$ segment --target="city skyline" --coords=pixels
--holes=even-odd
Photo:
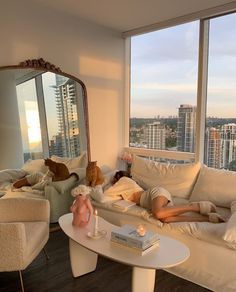
[[[137,126],[133,125],[130,130],[130,147],[134,147],[151,149],[187,152],[195,153],[195,143],[196,113],[194,107],[180,105],[178,117],[175,121],[170,123],[171,119],[161,119],[158,121],[153,119],[152,123],[150,119],[145,120],[141,119]],[[207,126],[205,130],[204,153],[204,163],[210,167],[222,169],[222,168],[236,171],[236,118],[234,123],[229,123],[227,118],[223,124],[218,124],[217,127]],[[165,161],[165,159],[161,159],[161,161]]]

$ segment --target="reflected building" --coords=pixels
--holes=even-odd
[[[56,155],[60,156],[75,157],[80,154],[79,131],[78,110],[77,105],[77,101],[76,82],[63,76],[56,75],[55,95],[56,101],[58,126],[59,132],[50,143],[50,150]]]
[[[195,138],[196,118],[196,106],[188,105],[184,104],[179,106],[178,112],[177,133],[177,150],[180,151],[186,152],[190,152],[194,153],[195,149]]]

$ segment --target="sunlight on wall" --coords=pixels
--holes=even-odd
[[[120,107],[119,92],[115,90],[110,90],[100,89],[93,87],[89,89],[90,102],[89,103],[89,113],[91,124],[94,126],[90,128],[91,145],[99,145],[92,149],[92,159],[97,160],[99,156],[99,162],[101,161],[105,164],[109,162],[111,165],[115,166],[117,155],[121,146],[122,142],[122,137],[116,133],[119,133],[119,128],[122,124],[122,116],[120,113]]]
[[[27,129],[28,135],[29,144],[41,142],[41,135],[40,124],[39,119],[38,112],[37,108],[32,110],[32,107],[38,107],[37,106],[36,102],[25,102],[26,114]],[[31,109],[27,109],[30,107]]]
[[[22,43],[18,40],[14,45],[13,43],[12,50],[12,55],[14,60],[14,58],[18,59],[18,56],[21,56],[21,61],[24,61],[25,59],[29,59],[29,56],[39,56],[39,49],[37,46],[33,46],[31,42],[25,43],[26,42]]]
[[[100,78],[116,80],[121,80],[122,78],[122,67],[120,64],[110,61],[93,58],[89,57],[81,56],[79,58],[80,69],[80,73],[84,75],[92,76]]]

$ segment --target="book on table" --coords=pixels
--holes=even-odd
[[[120,200],[118,201],[113,203],[112,205],[115,207],[120,209],[124,211],[128,210],[129,208],[135,205],[136,205],[136,203],[131,201],[125,200]]]
[[[133,247],[128,246],[122,243],[121,243],[111,240],[111,242],[114,247],[123,248],[129,251],[137,254],[142,256],[145,255],[151,251],[152,251],[159,247],[159,241],[156,242],[147,248],[145,249],[141,249]]]
[[[113,229],[111,233],[111,241],[119,243],[132,248],[137,248],[143,250],[147,249],[148,248],[154,244],[159,242],[159,237],[157,233],[150,230],[147,230],[144,236],[140,236],[135,226],[129,225],[124,225],[124,226]]]

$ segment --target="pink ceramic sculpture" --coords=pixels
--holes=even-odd
[[[73,214],[73,218],[72,225],[82,227],[86,226],[89,223],[91,219],[91,214],[93,214],[93,208],[91,203],[89,199],[85,196],[80,194],[81,195],[77,195],[70,209]]]

